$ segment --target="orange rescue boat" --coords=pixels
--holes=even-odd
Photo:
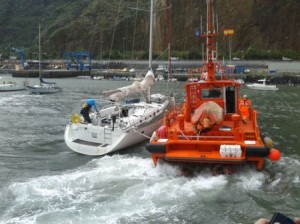
[[[182,105],[178,105],[165,113],[163,125],[153,133],[150,142],[147,146],[147,150],[151,153],[155,166],[159,158],[169,162],[191,163],[224,164],[231,165],[251,163],[255,163],[258,170],[262,170],[264,163],[266,157],[273,161],[278,161],[281,155],[279,150],[273,148],[272,141],[270,138],[262,138],[257,122],[257,113],[247,96],[239,96],[240,84],[235,80],[230,80],[224,75],[222,66],[216,61],[217,53],[214,46],[213,38],[217,35],[212,27],[211,18],[211,0],[207,1],[208,12],[207,19],[207,33],[201,36],[206,38],[206,62],[201,69],[192,70],[199,71],[200,81],[196,82],[189,82],[185,86],[186,99]]]

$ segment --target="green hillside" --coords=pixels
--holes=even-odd
[[[149,0],[41,0],[37,1],[29,0],[25,1],[19,0],[0,0],[0,51],[5,58],[9,55],[11,47],[24,48],[27,59],[36,57],[38,38],[38,25],[40,21],[42,28],[42,51],[46,53],[48,58],[62,58],[65,51],[76,51],[83,50],[92,52],[93,58],[109,58],[109,51],[112,58],[147,58],[147,52],[149,37]],[[255,0],[251,1],[245,0],[215,0],[214,10],[217,14],[220,35],[225,28],[231,28],[235,30],[233,38],[233,48],[234,56],[248,58],[279,58],[283,55],[296,59],[300,59],[300,0]],[[171,0],[172,5],[171,14],[171,40],[173,55],[183,58],[199,58],[201,53],[201,41],[195,37],[195,31],[200,29],[201,14],[203,17],[203,27],[204,25],[206,8],[204,0]],[[156,0],[154,28],[154,50],[157,56],[167,57],[163,53],[166,49],[166,16],[164,0]],[[218,39],[219,53],[226,56],[228,49],[228,39],[221,35]],[[134,8],[141,8],[137,12]]]

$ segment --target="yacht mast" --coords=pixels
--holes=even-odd
[[[166,0],[166,15],[167,31],[167,36],[168,58],[168,79],[169,81],[172,77],[171,72],[172,74],[171,63],[171,53],[170,36],[170,0]]]
[[[39,22],[39,37],[38,35],[39,39],[39,80],[41,77],[41,34],[40,36],[41,30],[41,26]]]
[[[153,7],[154,3],[153,0],[151,0],[150,18],[150,31],[149,46],[149,69],[152,70],[152,56],[153,40],[153,36],[152,38],[153,34]]]

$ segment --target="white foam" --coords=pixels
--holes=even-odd
[[[155,168],[151,159],[147,158],[134,157],[123,155],[114,155],[95,159],[84,166],[72,171],[58,175],[46,176],[31,179],[27,181],[11,184],[7,189],[14,199],[10,212],[17,211],[23,211],[24,215],[6,220],[17,223],[25,223],[51,219],[53,222],[59,213],[60,221],[72,217],[72,220],[84,218],[84,219],[93,223],[116,223],[123,219],[135,221],[133,219],[143,220],[143,217],[155,214],[163,214],[167,211],[169,212],[179,210],[180,203],[176,206],[176,200],[189,198],[192,199],[195,195],[199,196],[204,191],[214,191],[215,189],[226,185],[227,181],[225,176],[198,176],[194,178],[187,178],[180,176],[178,168],[166,164]],[[30,212],[26,209],[30,207]]]
[[[270,188],[274,189],[277,185],[278,186],[281,180],[281,177],[278,177],[278,178],[271,182],[270,187]]]
[[[300,177],[299,176],[295,176],[292,182],[295,183],[300,183]]]
[[[128,155],[113,155],[94,159],[82,166],[70,171],[56,175],[43,176],[9,185],[5,194],[12,200],[10,209],[5,211],[4,223],[67,223],[71,220],[75,223],[132,223],[139,223],[146,222],[156,217],[153,222],[165,222],[172,223],[176,222],[176,214],[184,211],[187,204],[197,204],[202,201],[223,200],[222,195],[228,190],[229,178],[233,180],[230,189],[237,188],[248,191],[261,189],[263,184],[269,181],[271,187],[276,187],[282,183],[280,176],[268,181],[268,175],[263,172],[245,168],[231,176],[222,175],[214,176],[204,171],[192,178],[183,177],[179,168],[166,163],[160,163],[155,168],[151,159]],[[19,214],[12,218],[9,214]],[[298,176],[294,181],[300,181]]]
[[[266,180],[267,177],[266,176],[263,172],[257,172],[259,171],[248,169],[250,170],[244,170],[238,174],[237,178],[239,181],[236,185],[245,190],[256,190],[260,189]]]

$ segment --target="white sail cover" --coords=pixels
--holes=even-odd
[[[153,85],[154,83],[155,78],[154,74],[152,70],[149,70],[143,80],[139,82],[140,81],[136,81],[131,84],[131,85],[119,88],[115,90],[109,91],[104,92],[104,94],[109,96],[110,100],[117,101],[118,101],[127,96],[134,93],[140,93],[148,91]]]
[[[223,109],[216,103],[212,101],[209,101],[202,104],[202,105],[197,108],[192,116],[191,120],[194,124],[198,122],[202,123],[204,118],[206,118],[210,119],[211,123],[218,124],[223,120]]]

